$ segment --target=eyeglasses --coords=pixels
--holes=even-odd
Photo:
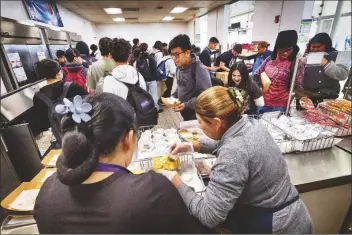
[[[173,53],[172,52],[171,57],[177,59],[179,58],[181,54],[182,54],[186,52],[182,52],[180,53]]]
[[[281,54],[288,53],[292,51],[293,49],[293,47],[289,47],[289,48],[278,49],[278,53]]]

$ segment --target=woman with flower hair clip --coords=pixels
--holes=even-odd
[[[72,103],[67,99],[55,108],[56,112],[64,115],[61,126],[64,134],[61,153],[56,164],[57,171],[45,181],[36,200],[34,211],[34,216],[40,233],[68,234],[83,233],[108,234],[137,234],[144,233],[149,234],[194,233],[194,219],[189,213],[176,189],[166,178],[152,171],[141,174],[134,174],[127,169],[132,160],[133,153],[137,143],[137,119],[134,111],[127,101],[120,97],[109,93],[99,93],[83,99],[79,96],[75,96]]]
[[[199,195],[182,181],[181,177],[174,171],[159,170],[159,172],[168,178],[178,190],[190,212],[194,216],[205,226],[232,233],[251,234],[278,233],[312,233],[311,219],[308,212],[295,187],[291,182],[285,161],[277,145],[265,127],[256,119],[251,120],[242,114],[244,100],[239,89],[232,87],[228,88],[217,86],[204,91],[197,99],[195,109],[199,127],[211,140],[207,139],[192,143],[182,143],[171,147],[171,154],[190,152],[210,153],[216,155],[217,159],[211,170],[209,183],[204,194]]]

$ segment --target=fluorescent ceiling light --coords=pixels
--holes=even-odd
[[[125,20],[125,18],[113,18],[113,21],[118,22],[124,22]]]
[[[189,8],[181,7],[175,7],[170,13],[176,14],[181,13],[182,13],[188,9]]]
[[[122,14],[122,12],[121,8],[104,8],[104,10],[105,10],[107,14]]]
[[[170,21],[174,19],[176,17],[166,16],[161,20],[166,21]]]

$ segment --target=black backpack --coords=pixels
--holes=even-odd
[[[142,56],[138,58],[136,62],[136,67],[138,72],[142,74],[141,75],[145,78],[149,78],[150,76],[150,72],[149,61],[148,57],[147,57]]]
[[[63,116],[57,113],[56,113],[55,109],[56,105],[61,104],[63,104],[63,99],[66,98],[70,87],[72,84],[72,82],[65,82],[63,86],[63,91],[60,97],[54,101],[52,100],[43,93],[39,92],[35,95],[40,99],[47,105],[48,109],[48,117],[52,132],[60,146],[61,146],[63,135],[62,136],[61,124],[61,120]]]
[[[123,83],[127,86],[128,90],[127,100],[129,103],[134,109],[136,113],[138,124],[139,127],[157,125],[158,117],[157,109],[156,109],[154,101],[152,97],[146,90],[142,89],[139,85],[139,76],[138,78],[138,82],[134,85]]]

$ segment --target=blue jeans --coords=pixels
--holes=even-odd
[[[159,111],[158,98],[158,92],[157,83],[156,81],[152,81],[150,82],[146,82],[146,86],[147,90],[151,95],[154,101],[156,109]]]
[[[286,111],[286,107],[277,107],[269,106],[265,106],[263,107],[257,107],[257,113],[260,114],[261,114],[269,112],[273,112],[277,111],[284,112]]]

